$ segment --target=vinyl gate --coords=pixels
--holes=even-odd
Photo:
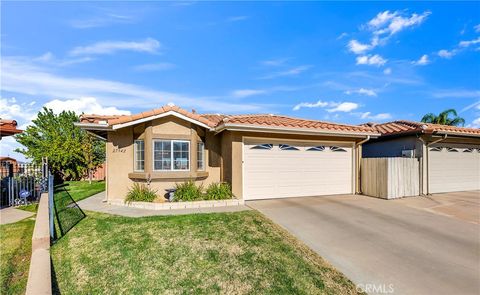
[[[40,194],[47,191],[48,181],[48,167],[46,163],[43,163],[39,165],[33,164],[13,164],[7,163],[1,167],[0,171],[1,181],[0,207],[26,205],[27,203],[36,202],[40,198]]]
[[[406,158],[394,157],[392,158],[363,158],[361,161],[361,185],[362,193],[365,195],[387,199],[399,198],[409,196],[418,196],[420,191],[420,167],[419,159],[415,158]]]

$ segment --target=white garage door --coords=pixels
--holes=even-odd
[[[244,177],[244,200],[278,198],[352,193],[353,165],[352,144],[341,145],[339,144],[295,142],[289,141],[256,140],[244,142],[244,165],[243,169]]]
[[[478,146],[438,145],[439,146],[429,147],[429,164],[430,168],[429,173],[429,187],[430,193],[452,192],[457,191],[480,190],[480,150]]]

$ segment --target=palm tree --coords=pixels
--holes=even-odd
[[[445,125],[456,126],[460,126],[458,125],[464,126],[465,122],[464,118],[459,117],[455,109],[447,109],[439,114],[438,116],[432,113],[428,113],[422,117],[421,122],[427,123],[431,123]],[[453,118],[450,118],[450,115],[453,115]]]

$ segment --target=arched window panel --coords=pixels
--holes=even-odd
[[[471,153],[475,151],[475,149],[473,148],[466,148],[468,149],[464,149],[463,152],[467,153]]]
[[[336,152],[346,152],[346,149],[339,147],[335,146],[331,146],[330,149],[331,151]]]
[[[293,146],[286,144],[279,144],[279,148],[282,150],[299,150],[299,149]]]
[[[323,151],[325,150],[325,146],[316,146],[308,148],[307,147],[307,151]]]
[[[447,151],[450,152],[459,152],[459,150],[455,148],[447,148]]]
[[[435,152],[441,152],[443,148],[441,147],[434,147],[430,149],[430,151]]]
[[[268,150],[271,150],[273,148],[273,144],[258,144],[260,145],[256,145],[252,147],[250,148],[252,149]]]

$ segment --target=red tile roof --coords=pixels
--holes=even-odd
[[[376,131],[382,134],[382,136],[403,134],[410,133],[452,133],[462,135],[480,135],[480,129],[476,128],[471,128],[452,126],[419,122],[408,121],[404,120],[395,121],[380,124],[370,123],[362,124],[362,126],[369,126],[373,127]]]
[[[21,132],[23,131],[16,128],[17,124],[18,123],[14,120],[6,120],[2,119],[1,121],[0,119],[0,136],[10,136]]]
[[[169,111],[173,111],[204,124],[212,128],[231,125],[241,125],[255,127],[261,126],[268,127],[299,129],[323,130],[330,131],[362,133],[369,133],[376,134],[375,129],[368,126],[362,126],[332,123],[321,121],[289,117],[280,115],[262,114],[234,115],[212,114],[199,114],[187,111],[176,106],[169,105],[160,108],[134,115],[107,116],[89,115],[81,115],[81,123],[98,123],[101,121],[107,121],[108,125],[116,125],[135,121],[141,119],[155,116]]]

